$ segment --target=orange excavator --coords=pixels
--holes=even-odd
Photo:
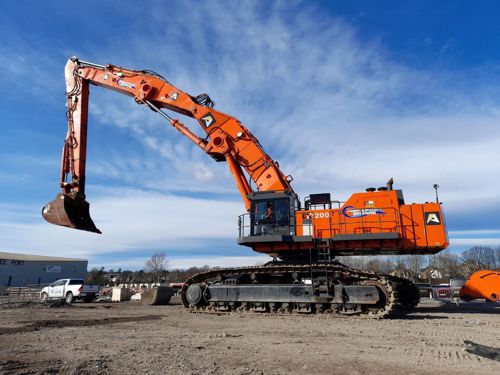
[[[462,300],[484,299],[491,302],[500,302],[500,271],[486,270],[479,270],[470,275],[460,290],[459,295]]]
[[[403,307],[415,306],[419,299],[418,289],[409,280],[393,276],[375,274],[350,268],[338,262],[336,257],[352,255],[434,254],[448,247],[448,238],[441,205],[438,201],[419,204],[406,204],[401,190],[394,189],[392,177],[384,186],[353,194],[346,202],[332,200],[329,193],[311,194],[302,202],[292,188],[292,177],[283,173],[278,163],[267,154],[257,139],[238,119],[214,109],[214,103],[207,94],[193,96],[180,90],[160,75],[150,70],[132,70],[112,65],[101,65],[83,61],[75,57],[68,60],[65,68],[68,129],[63,148],[60,184],[61,192],[43,208],[43,217],[50,223],[101,234],[91,218],[85,195],[85,178],[89,85],[93,84],[133,97],[138,104],[145,105],[162,116],[178,131],[218,162],[226,162],[234,178],[247,212],[240,216],[238,243],[260,253],[268,254],[273,260],[263,266],[220,269],[199,274],[187,280],[182,290],[182,301],[190,310],[226,312],[241,310],[268,312],[335,312],[348,315],[364,315],[376,318],[388,316]],[[201,138],[179,121],[168,114],[165,109],[194,118],[206,135]]]

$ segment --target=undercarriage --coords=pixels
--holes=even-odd
[[[181,293],[184,306],[194,312],[210,312],[223,313],[251,311],[261,313],[304,313],[308,314],[321,313],[334,313],[346,315],[364,316],[371,318],[386,318],[399,311],[408,309],[417,305],[419,301],[419,292],[413,283],[405,279],[394,276],[376,274],[353,269],[336,261],[328,263],[306,264],[287,264],[283,262],[271,262],[263,266],[220,269],[198,274],[187,280]]]

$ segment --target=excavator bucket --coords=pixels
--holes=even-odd
[[[53,224],[81,230],[88,231],[101,234],[101,232],[95,225],[90,216],[89,207],[89,203],[84,199],[76,197],[74,198],[63,193],[59,193],[54,200],[43,207],[42,214],[45,220]]]

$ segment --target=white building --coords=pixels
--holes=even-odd
[[[58,279],[69,278],[85,279],[87,272],[87,267],[88,261],[84,259],[44,256],[13,253],[0,252],[0,286],[25,286],[39,284],[48,284]]]

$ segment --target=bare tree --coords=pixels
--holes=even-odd
[[[340,262],[348,266],[353,268],[362,270],[366,269],[366,263],[367,257],[365,256],[346,256],[341,258]]]
[[[132,282],[133,276],[134,276],[134,272],[129,270],[125,270],[120,273],[120,275],[118,281],[119,284],[129,283]]]
[[[493,248],[484,246],[475,246],[465,251],[462,254],[463,267],[466,273],[469,274],[482,269],[491,269],[495,268],[496,264],[495,253]]]
[[[403,259],[404,259],[404,262],[405,266],[409,273],[410,278],[414,281],[416,281],[419,277],[419,275],[423,267],[424,263],[424,256],[420,255],[405,255]]]
[[[100,268],[94,268],[89,271],[87,275],[86,282],[88,284],[98,284],[96,285],[104,286],[108,285],[109,281],[107,277],[106,276],[106,272],[103,266]]]
[[[168,264],[168,260],[166,256],[165,252],[155,252],[151,257],[151,258],[146,261],[145,265],[146,271],[150,272],[154,277],[155,281],[159,283],[161,279],[165,277]]]
[[[183,282],[187,279],[199,273],[209,271],[210,269],[208,265],[206,265],[202,267],[192,267],[188,269],[174,269],[169,272],[169,278],[170,282]]]
[[[448,249],[433,256],[434,260],[434,267],[440,271],[441,271],[443,277],[450,278],[465,277],[462,269],[459,255],[451,253]]]
[[[364,269],[375,273],[384,274],[389,274],[395,270],[395,266],[388,257],[384,256],[385,257],[377,256],[369,256]]]

